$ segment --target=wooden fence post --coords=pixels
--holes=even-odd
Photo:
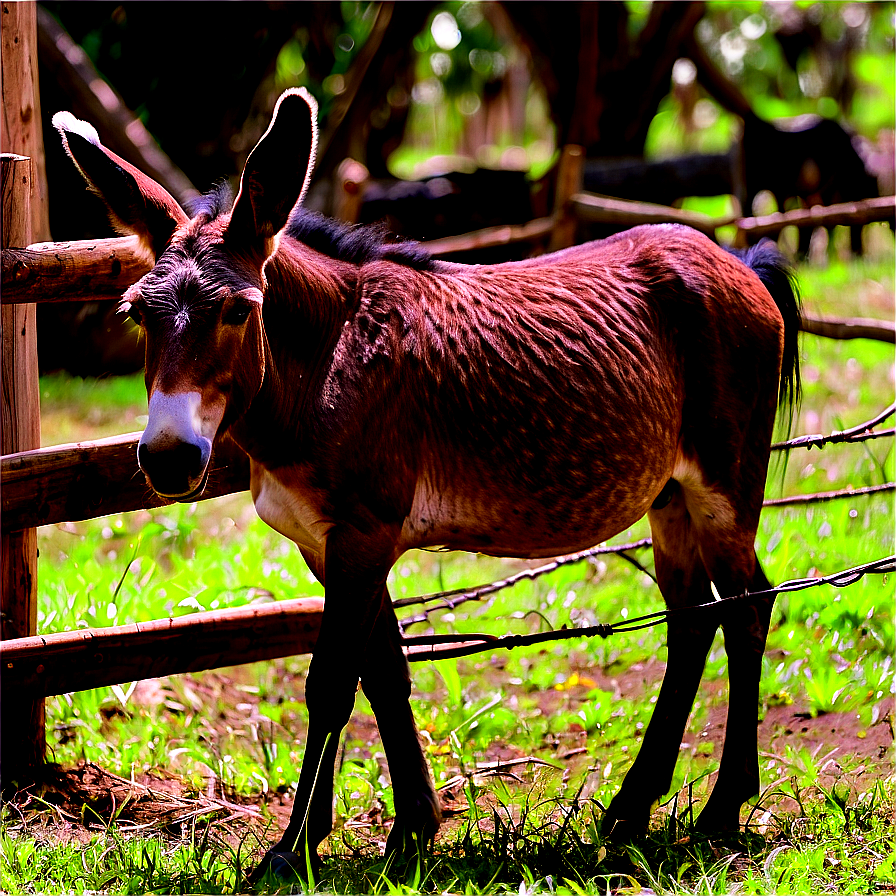
[[[37,59],[37,3],[32,1],[0,4],[0,50],[0,86],[2,113],[0,120],[0,150],[4,154],[2,162],[2,247],[25,247],[36,241],[50,239]],[[4,306],[0,312],[2,336],[2,365],[0,369],[0,450],[6,454],[40,447],[39,391],[36,334],[36,304]],[[4,639],[36,634],[37,544],[35,528],[1,535],[0,542],[0,634]],[[0,777],[4,790],[15,781],[24,782],[45,759],[45,731],[44,704],[4,687],[0,668]]]
[[[31,158],[32,186],[31,209],[32,221],[31,242],[50,240],[47,186],[42,128],[42,117],[38,81],[37,4],[32,0],[0,4],[2,27],[0,34],[0,64],[2,71],[0,82],[0,97],[2,101],[2,116],[0,120],[0,153],[13,153]],[[30,243],[15,243],[22,248]]]
[[[556,222],[549,245],[549,251],[554,251],[574,245],[578,226],[578,219],[570,207],[570,201],[573,195],[582,190],[585,158],[583,148],[576,145],[567,145],[562,149],[558,166],[554,205],[553,211]]]
[[[3,455],[40,447],[40,422],[35,303],[0,307],[0,336],[2,343],[0,374],[2,393],[0,400],[0,449]],[[4,533],[0,539],[0,633],[3,639],[25,637],[36,634],[37,612],[37,534],[34,528]],[[0,698],[0,776],[4,788],[28,775],[29,771],[45,762],[44,701],[27,698],[9,688],[3,688]],[[31,238],[31,167],[30,158],[5,154],[0,159],[2,190],[2,242],[4,247],[29,245]],[[0,669],[0,687],[4,681]]]

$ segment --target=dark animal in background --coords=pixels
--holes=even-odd
[[[359,679],[375,712],[392,775],[396,813],[386,851],[413,855],[436,834],[441,813],[410,708],[410,676],[386,582],[392,564],[408,549],[437,546],[511,557],[545,557],[596,545],[648,514],[653,534],[657,579],[668,606],[681,607],[769,587],[754,550],[777,406],[792,405],[797,387],[797,299],[785,268],[771,244],[756,246],[739,260],[693,230],[674,226],[640,227],[605,240],[522,262],[474,267],[436,261],[414,244],[384,244],[364,230],[351,230],[294,208],[307,190],[316,145],[316,104],[303,90],[290,90],[279,99],[271,126],[248,158],[234,204],[218,191],[187,214],[162,188],[102,146],[91,127],[62,112],[54,119],[75,165],[106,202],[119,229],[138,234],[157,265],[125,294],[125,306],[145,330],[149,420],[137,456],[151,486],[163,496],[189,501],[203,492],[213,442],[227,431],[251,458],[251,490],[259,516],[294,541],[327,591],[322,626],[307,679],[308,739],[291,823],[260,865],[283,875],[302,870],[332,826],[334,760]],[[721,619],[729,660],[730,708],[718,779],[698,822],[705,830],[737,829],[741,803],[760,789],[756,729],[760,670],[772,599],[735,602],[724,616],[687,614],[669,620],[666,677],[638,756],[606,814],[605,828],[621,835],[646,828],[653,802],[669,788],[682,735],[715,631]]]
[[[638,158],[602,159],[588,159],[585,164],[583,186],[588,191],[613,197],[671,206],[677,201],[687,196],[712,196],[736,193],[732,153],[700,154],[695,153],[666,159],[647,160]]]
[[[744,122],[743,148],[746,194],[744,212],[749,215],[754,198],[760,191],[767,190],[773,194],[780,211],[784,211],[788,200],[798,198],[804,206],[826,205],[872,198],[879,195],[877,180],[868,170],[858,149],[855,137],[838,122],[814,116],[805,116],[785,122],[770,124],[754,116]],[[851,227],[851,249],[857,256],[862,253],[861,227]],[[811,231],[803,228],[800,232],[800,252],[806,254]]]
[[[649,161],[641,159],[591,159],[585,164],[584,187],[589,191],[621,198],[670,205],[685,197],[733,194],[739,199],[744,215],[751,215],[754,200],[761,191],[768,191],[773,195],[780,211],[786,210],[793,199],[806,207],[867,199],[879,196],[877,178],[868,171],[856,137],[836,121],[810,116],[770,124],[753,115],[745,119],[742,141],[726,153],[693,154]],[[851,249],[857,255],[862,253],[861,226],[851,228]],[[804,256],[808,251],[811,229],[801,229],[799,250]]]
[[[419,240],[429,240],[499,225],[525,224],[534,217],[530,183],[525,171],[480,168],[469,172],[448,172],[419,181],[393,181],[373,180],[366,182],[359,217],[359,223],[384,223],[390,232]],[[479,250],[468,257],[455,257],[457,261],[474,261],[479,263],[508,260],[508,253],[515,247],[502,247],[490,253]],[[521,244],[514,249],[522,254],[529,248]]]

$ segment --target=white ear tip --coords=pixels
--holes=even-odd
[[[67,111],[60,111],[53,116],[52,121],[53,126],[60,132],[73,133],[77,134],[97,146],[102,145],[96,129],[89,123],[76,118],[73,114]]]
[[[315,119],[318,112],[318,105],[316,100],[312,94],[304,87],[294,87],[286,90],[280,95],[275,106],[274,115],[275,117],[280,105],[288,96],[301,96],[310,108]]]

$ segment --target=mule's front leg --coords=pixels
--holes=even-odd
[[[361,683],[374,711],[388,762],[392,781],[396,817],[386,845],[386,855],[414,859],[434,837],[441,822],[441,810],[418,735],[410,701],[411,683],[407,661],[402,650],[400,630],[388,592],[384,588],[382,608],[369,641],[361,676]]]
[[[332,830],[334,766],[340,735],[351,715],[365,651],[379,611],[386,577],[392,561],[392,547],[382,536],[377,539],[346,526],[333,528],[328,538],[324,569],[325,603],[320,633],[309,669],[305,694],[309,717],[308,738],[291,819],[279,842],[270,849],[253,878],[259,878],[268,867],[279,877],[305,876],[306,864],[318,864],[317,847]]]

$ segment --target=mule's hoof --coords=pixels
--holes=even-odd
[[[706,835],[717,834],[730,834],[740,832],[740,817],[739,806],[737,810],[725,809],[716,809],[709,801],[695,820],[695,828],[698,832]]]
[[[246,879],[251,886],[257,883],[269,876],[279,883],[292,883],[298,880],[307,881],[309,874],[309,862],[302,856],[290,851],[280,850],[269,850],[258,865]],[[311,875],[316,877],[321,865],[319,857],[315,853],[310,856],[310,867]]]
[[[384,856],[393,867],[411,867],[417,862],[423,863],[435,837],[435,831],[419,833],[402,828],[394,825],[387,839]]]

